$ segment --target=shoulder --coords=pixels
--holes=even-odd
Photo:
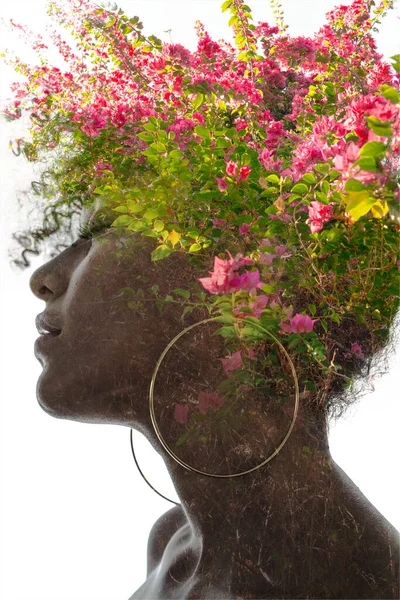
[[[186,516],[181,506],[176,506],[171,509],[159,517],[152,527],[150,531],[147,547],[147,574],[149,575],[158,564],[162,557],[166,546],[173,535],[182,527],[188,523]]]

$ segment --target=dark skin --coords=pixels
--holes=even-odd
[[[332,459],[329,450],[326,423],[301,404],[292,433],[280,452],[265,466],[245,476],[225,479],[206,477],[185,469],[169,456],[155,434],[149,414],[148,390],[156,361],[170,340],[184,328],[206,316],[194,313],[184,324],[180,319],[182,307],[171,305],[160,313],[149,297],[148,288],[157,282],[162,296],[177,286],[184,289],[196,279],[196,274],[183,256],[173,255],[158,263],[151,263],[150,252],[153,242],[107,229],[91,240],[80,240],[32,274],[31,285],[33,293],[46,302],[45,318],[55,328],[52,336],[43,336],[34,351],[44,368],[36,389],[40,406],[52,416],[85,422],[119,424],[140,430],[163,457],[181,502],[158,520],[151,530],[148,546],[148,578],[131,598],[161,599],[272,598],[398,598],[398,533],[374,507]],[[178,427],[170,416],[174,382],[181,380],[170,371],[160,375],[156,406],[165,438]],[[268,431],[261,445],[268,457],[283,438],[289,426],[292,406],[289,401],[282,413],[268,414]],[[223,463],[225,448],[216,441],[212,452],[209,444],[193,445],[190,464],[212,472],[207,461],[215,465]],[[187,365],[180,372],[191,376],[189,369],[200,364],[206,379],[211,373],[204,354],[212,351],[210,344],[199,339]],[[133,308],[120,296],[123,288],[145,289],[142,306]],[[258,415],[252,430],[254,440],[265,430]],[[195,463],[199,456],[204,457],[204,465]],[[262,462],[254,459],[251,466]],[[252,435],[245,441],[251,445]],[[84,218],[93,218],[93,212]]]

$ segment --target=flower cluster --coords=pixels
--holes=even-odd
[[[400,221],[400,130],[399,55],[389,65],[378,52],[371,32],[393,6],[393,0],[355,0],[328,13],[326,22],[313,37],[290,36],[280,15],[275,26],[264,22],[253,24],[251,10],[243,0],[224,0],[222,10],[229,13],[235,42],[213,41],[201,22],[195,24],[198,42],[195,52],[144,33],[139,17],[129,17],[121,10],[99,8],[88,0],[51,0],[48,15],[73,32],[76,48],[69,47],[54,30],[49,35],[68,65],[65,72],[48,64],[42,37],[11,21],[11,28],[30,42],[40,56],[41,66],[29,66],[17,58],[3,55],[26,80],[13,84],[13,100],[2,112],[10,120],[29,114],[31,121],[31,140],[17,138],[17,151],[32,161],[45,161],[45,174],[31,187],[51,205],[45,216],[45,227],[31,231],[34,251],[47,232],[56,231],[73,211],[82,209],[97,197],[117,215],[113,225],[154,239],[153,262],[164,259],[174,252],[197,254],[204,260],[198,279],[211,312],[221,320],[221,334],[231,346],[221,364],[230,381],[242,363],[242,351],[233,347],[238,334],[242,341],[259,339],[250,325],[257,323],[280,338],[303,375],[304,385],[324,401],[329,396],[327,386],[338,380],[349,381],[353,364],[384,343],[398,305],[398,232]],[[335,339],[337,328],[346,322],[357,323],[364,333],[345,340]],[[218,396],[203,395],[198,403],[199,414],[218,405]],[[188,405],[175,405],[175,420],[187,423]],[[214,267],[207,278],[202,276],[214,257]],[[195,301],[183,308],[190,311]]]

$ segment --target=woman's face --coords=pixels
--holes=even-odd
[[[80,239],[55,258],[38,269],[31,278],[30,285],[34,294],[46,302],[46,308],[38,318],[38,325],[51,332],[40,337],[35,344],[35,354],[44,368],[37,385],[38,400],[42,408],[52,416],[82,421],[130,424],[134,421],[145,422],[148,418],[148,392],[152,373],[158,358],[170,339],[182,329],[182,323],[168,315],[161,315],[154,302],[155,297],[149,288],[159,282],[161,268],[150,260],[150,248],[146,248],[146,241],[135,234],[122,234],[113,229],[105,227],[90,239]],[[91,226],[101,214],[99,210],[85,216],[85,221]]]

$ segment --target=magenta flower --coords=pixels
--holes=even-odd
[[[226,182],[225,178],[215,178],[217,179],[218,187],[219,191],[222,192],[227,190],[229,186],[228,182]]]
[[[323,224],[331,219],[333,210],[331,206],[325,205],[317,201],[312,201],[308,210],[309,217],[308,222],[310,223],[310,227],[311,233],[319,232],[323,228]]]
[[[226,220],[224,219],[219,218],[215,218],[211,220],[213,221],[212,222],[215,227],[222,227],[226,225]]]
[[[251,316],[258,318],[262,313],[270,298],[266,295],[261,295],[257,297],[253,301],[248,304],[246,303],[242,303],[237,306],[233,309],[233,313],[236,317],[241,318],[245,318]],[[241,310],[243,307],[247,307],[251,309],[252,313],[245,312]]]
[[[240,349],[233,354],[229,356],[224,358],[220,358],[224,371],[228,374],[232,371],[238,369],[242,366],[242,357]]]
[[[230,259],[225,261],[216,256],[214,259],[214,271],[210,271],[211,277],[203,278],[198,278],[203,287],[212,294],[222,294],[231,293],[239,291],[253,291],[257,288],[262,287],[263,283],[259,279],[259,271],[257,270],[250,273],[246,272],[239,276],[237,272],[241,266],[253,264],[253,259],[239,255],[234,259],[228,251]]]
[[[311,319],[310,317],[306,315],[297,314],[291,319],[289,324],[285,323],[280,324],[282,330],[288,333],[307,333],[313,331],[314,324],[316,320]]]
[[[251,168],[248,166],[244,166],[240,168],[239,174],[238,181],[243,181],[247,179],[251,171]]]
[[[198,397],[198,402],[197,407],[200,413],[204,415],[208,413],[210,410],[214,412],[224,405],[224,397],[220,395],[216,392],[199,392]]]
[[[240,235],[244,235],[249,232],[250,228],[250,225],[247,223],[243,223],[239,228],[239,233]]]
[[[360,358],[364,358],[364,356],[361,345],[357,342],[353,342],[351,346],[351,352]]]
[[[247,349],[247,357],[251,360],[257,360],[257,356],[255,351],[253,347],[251,346],[250,345]]]
[[[260,281],[258,268],[254,271],[250,272],[246,272],[241,275],[234,277],[231,281],[231,291],[246,291],[250,292],[254,291],[258,288],[261,288],[264,284]]]
[[[174,417],[175,421],[181,424],[185,424],[188,420],[188,416],[189,406],[188,404],[179,404],[175,403],[174,412]]]
[[[229,176],[233,177],[235,176],[237,172],[238,166],[234,161],[229,161],[226,166],[226,171]]]

